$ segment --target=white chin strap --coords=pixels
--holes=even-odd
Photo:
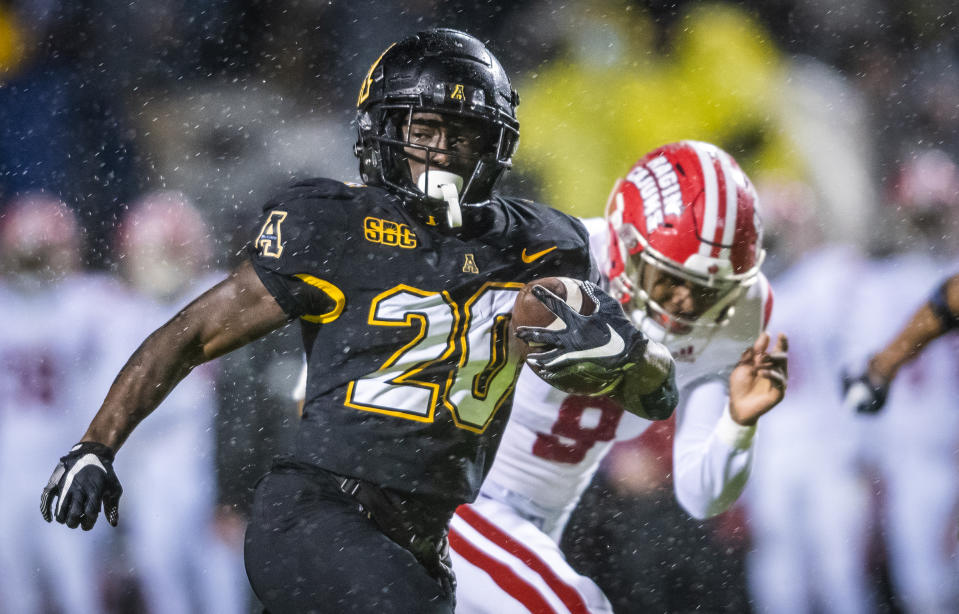
[[[462,214],[459,201],[459,191],[462,187],[463,181],[462,177],[451,172],[438,170],[431,170],[420,175],[417,182],[418,188],[429,197],[444,200],[447,204],[447,221],[450,228],[456,228],[462,226]]]

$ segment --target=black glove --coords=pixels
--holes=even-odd
[[[862,374],[854,375],[843,369],[841,377],[843,396],[843,406],[852,407],[859,413],[874,414],[880,411],[886,400],[888,392],[888,382],[881,381],[877,382],[870,377],[867,369]]]
[[[102,444],[90,442],[82,442],[73,447],[69,453],[61,458],[48,483],[42,492],[40,509],[44,519],[50,523],[55,516],[57,521],[73,529],[80,525],[85,530],[92,529],[97,519],[102,503],[108,522],[115,527],[118,522],[118,503],[123,490],[111,464],[115,455],[112,449]],[[52,509],[54,496],[59,496],[55,513]]]
[[[595,394],[606,394],[616,387],[626,369],[642,359],[648,340],[628,319],[618,301],[590,282],[583,282],[583,289],[597,307],[590,316],[578,313],[562,299],[542,286],[534,285],[531,293],[567,325],[561,330],[522,326],[517,328],[516,335],[528,344],[541,344],[544,351],[528,354],[526,360],[540,377],[555,387],[567,392]]]

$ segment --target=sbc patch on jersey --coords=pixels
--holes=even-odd
[[[282,236],[282,224],[288,215],[286,211],[273,210],[262,227],[256,240],[255,245],[260,255],[266,257],[279,258],[283,251]]]

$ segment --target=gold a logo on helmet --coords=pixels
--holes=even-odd
[[[455,84],[452,93],[450,94],[450,98],[456,100],[465,101],[465,97],[464,86],[461,84]]]
[[[357,106],[361,105],[369,96],[370,90],[373,80],[373,74],[376,68],[382,59],[386,54],[396,43],[393,43],[381,54],[371,66],[361,86],[357,101]]]

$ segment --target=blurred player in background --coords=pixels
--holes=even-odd
[[[44,479],[49,457],[70,444],[88,417],[83,409],[102,393],[89,384],[96,379],[102,358],[101,333],[105,331],[102,302],[92,303],[88,297],[103,297],[102,281],[81,273],[81,233],[74,213],[65,205],[48,194],[32,193],[9,202],[0,214],[0,482],[5,488],[0,503],[0,611],[35,614],[51,611],[88,614],[100,610],[99,594],[102,576],[93,551],[102,536],[51,534],[36,516],[36,498],[30,485]]]
[[[749,591],[757,612],[778,614],[824,612],[852,614],[874,612],[865,556],[869,521],[868,495],[858,461],[859,428],[853,415],[842,412],[834,383],[837,361],[851,314],[848,295],[862,273],[863,259],[856,246],[827,242],[816,202],[817,195],[807,183],[774,178],[759,182],[767,248],[775,268],[776,306],[769,326],[785,332],[790,338],[788,393],[776,410],[763,420],[762,437],[757,441],[754,471],[744,494],[751,542],[747,557]]]
[[[770,349],[765,329],[772,307],[772,292],[760,269],[764,255],[756,194],[748,178],[729,154],[707,143],[685,141],[660,147],[640,159],[625,178],[615,185],[604,219],[587,219],[592,251],[599,259],[611,294],[621,300],[635,326],[673,352],[681,392],[674,457],[676,496],[689,513],[699,519],[721,513],[737,499],[749,475],[757,420],[783,399],[786,371],[786,339],[781,335]],[[458,508],[450,530],[454,567],[459,579],[458,612],[609,612],[612,608],[598,586],[569,567],[557,544],[570,515],[613,443],[639,436],[651,423],[628,413],[608,398],[570,395],[554,390],[524,367],[517,389],[515,407],[494,464],[475,503]]]
[[[148,611],[156,614],[233,613],[245,611],[247,599],[240,543],[226,544],[216,537],[214,529],[217,486],[214,466],[215,362],[198,366],[162,403],[157,417],[138,428],[124,457],[125,467],[141,478],[130,482],[124,492],[123,546],[129,557],[118,569],[132,569],[141,587]],[[117,252],[120,276],[129,292],[111,304],[111,377],[148,334],[169,319],[223,274],[210,270],[213,240],[203,218],[184,194],[172,190],[146,193],[124,214],[118,233]]]
[[[847,405],[862,413],[874,413],[882,410],[890,385],[901,368],[923,351],[928,344],[955,328],[959,322],[959,275],[950,275],[929,294],[927,301],[916,310],[907,322],[884,348],[870,357],[866,369],[860,373],[847,374],[843,382]],[[943,151],[926,152],[905,167],[899,182],[900,205],[913,217],[919,218],[925,226],[932,227],[921,234],[929,235],[931,231],[939,235],[937,242],[949,242],[955,225],[949,215],[953,208],[959,206],[959,169]]]
[[[902,359],[887,351],[877,353],[877,348],[890,341],[890,330],[899,330],[922,305],[922,298],[959,267],[959,166],[941,150],[925,150],[910,158],[896,177],[886,214],[895,233],[888,238],[893,255],[870,259],[856,277],[855,284],[845,292],[844,310],[854,315],[846,325],[844,364],[849,365],[845,380],[848,404],[863,409],[881,410],[872,415],[860,414],[861,460],[875,486],[879,525],[875,534],[887,559],[895,599],[909,612],[959,612],[959,545],[956,528],[959,523],[959,468],[955,452],[959,449],[959,375],[959,339],[951,335],[925,347],[922,353],[897,370],[891,367]],[[878,389],[893,376],[884,405],[878,402],[882,395],[868,399],[870,386],[850,384],[867,380]],[[944,298],[933,294],[932,305],[940,304]],[[893,348],[902,342],[892,339]]]
[[[919,307],[889,343],[869,359],[866,371],[858,375],[847,375],[843,378],[844,404],[860,413],[877,413],[884,407],[889,387],[901,368],[920,354],[933,341],[959,327],[959,274],[951,276],[935,287],[924,304]]]

